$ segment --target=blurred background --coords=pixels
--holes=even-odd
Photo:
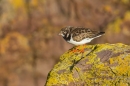
[[[61,28],[67,26],[81,26],[90,28],[96,30],[101,30],[107,33],[101,37],[94,40],[88,44],[111,43],[119,43],[130,44],[130,0],[0,0],[0,86],[44,86],[48,73],[59,60],[60,56],[69,49],[74,46],[64,41],[64,39],[60,36],[58,34]]]

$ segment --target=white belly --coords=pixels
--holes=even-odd
[[[93,38],[88,38],[81,40],[83,41],[77,42],[75,41],[71,38],[70,42],[69,40],[68,42],[75,45],[80,45],[85,44],[91,42],[92,39],[93,41]]]
[[[76,45],[81,45],[91,42],[91,40],[95,39],[96,38],[102,36],[100,35],[92,38],[88,38],[81,40],[83,41],[77,42],[72,39],[72,35],[70,41],[67,41],[70,43]]]

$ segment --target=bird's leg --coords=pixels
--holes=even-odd
[[[73,53],[75,53],[79,51],[78,47],[80,46],[76,46],[70,51]]]
[[[79,51],[80,53],[84,53],[85,48],[85,44],[81,45],[78,47],[80,48]]]
[[[85,45],[84,43],[84,45],[80,45],[75,47],[74,48],[71,52],[76,53],[77,52],[84,53]]]

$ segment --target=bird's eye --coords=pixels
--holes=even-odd
[[[64,34],[68,33],[66,32],[65,30]]]
[[[87,32],[91,32],[89,29]]]

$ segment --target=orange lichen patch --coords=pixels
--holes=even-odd
[[[80,45],[75,47],[69,52],[72,53],[79,53],[77,52],[81,53],[85,53],[84,52],[86,45]]]
[[[57,64],[55,66],[53,70],[51,71],[47,81],[46,86],[57,85],[78,86],[84,85],[91,86],[97,85],[106,86],[106,85],[113,86],[116,84],[118,86],[125,85],[127,86],[130,82],[130,80],[128,79],[130,76],[130,54],[130,46],[128,46],[120,43],[118,44],[99,44],[95,46],[96,45],[86,45],[85,48],[85,52],[83,53],[68,53],[72,50],[70,50],[64,54],[60,57],[61,61]],[[111,50],[111,52],[110,56],[109,56],[107,52],[110,52]],[[103,54],[98,54],[100,53],[105,53]],[[107,58],[106,60],[101,60],[104,59]]]
[[[17,32],[12,32],[8,34],[7,34],[5,38],[4,38],[0,41],[1,47],[1,51],[0,52],[1,54],[5,54],[8,50],[12,50],[23,49],[26,51],[30,50],[28,42],[28,39],[21,34]]]

